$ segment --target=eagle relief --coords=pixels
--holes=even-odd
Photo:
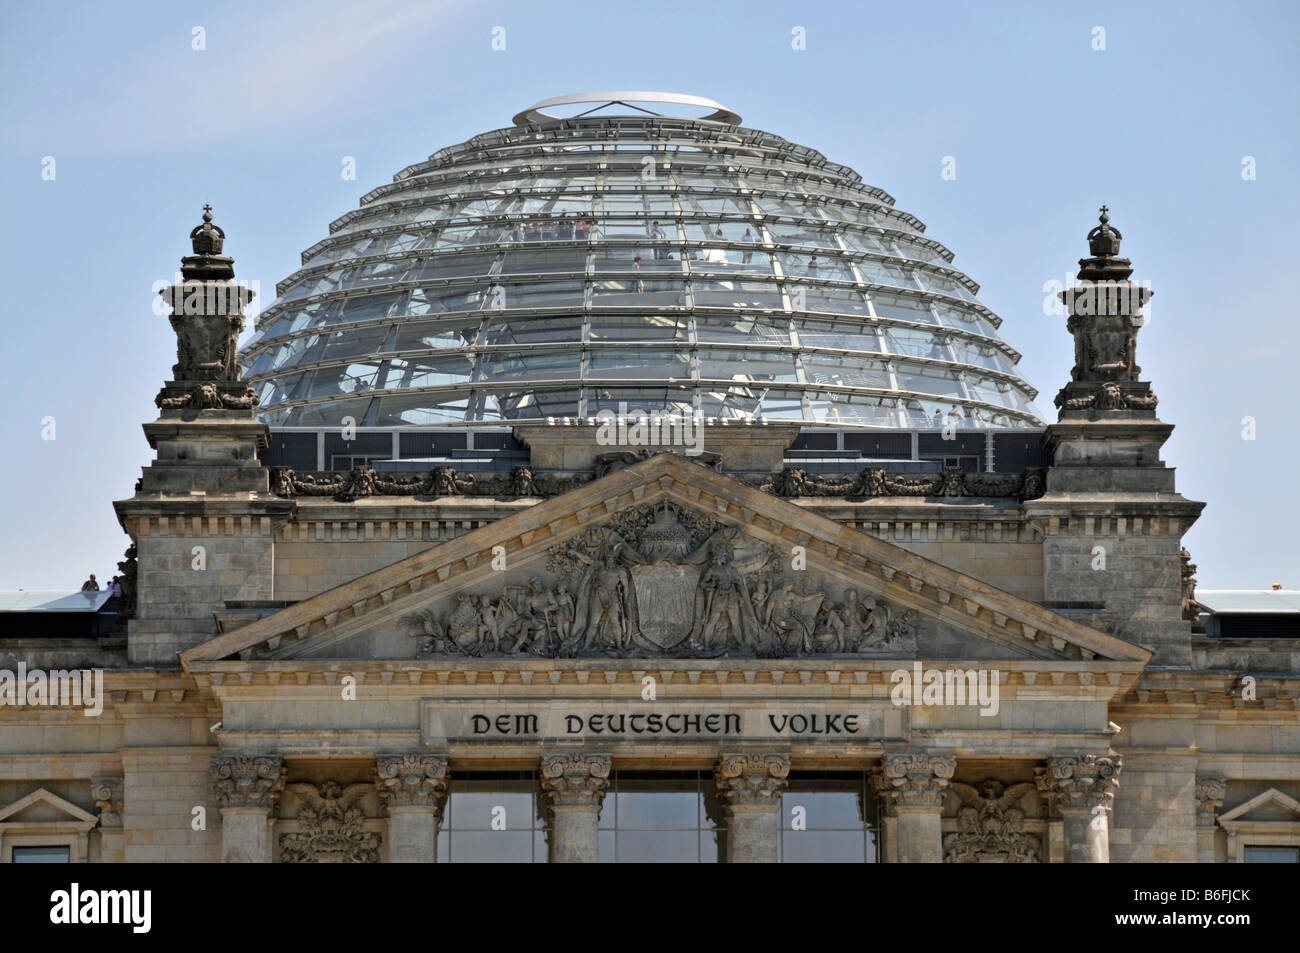
[[[611,520],[549,550],[546,569],[552,578],[505,585],[498,595],[458,592],[447,611],[422,610],[402,617],[400,624],[418,640],[419,655],[578,657],[702,657],[747,656],[773,658],[824,653],[894,655],[915,652],[916,615],[911,611],[898,611],[884,600],[848,587],[837,597],[810,581],[807,571],[792,572],[778,550],[744,536],[738,527],[664,501],[623,511]]]

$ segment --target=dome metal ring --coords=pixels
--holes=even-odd
[[[512,121],[517,126],[546,122],[562,121],[566,118],[579,118],[550,115],[543,111],[554,106],[577,104],[602,104],[587,112],[592,112],[606,105],[624,105],[638,113],[654,116],[665,115],[631,104],[636,103],[651,103],[681,105],[712,109],[713,113],[700,117],[673,117],[736,125],[741,124],[741,115],[710,99],[686,94],[649,91],[598,91],[555,97],[546,99],[516,114]],[[613,115],[606,112],[603,116]]]

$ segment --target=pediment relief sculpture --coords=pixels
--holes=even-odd
[[[715,657],[730,655],[776,658],[820,653],[903,654],[915,651],[916,615],[896,608],[874,594],[791,568],[789,556],[744,535],[740,528],[666,501],[625,510],[607,523],[549,548],[544,574],[534,574],[526,582],[504,585],[499,593],[458,592],[445,610],[425,609],[404,616],[400,622],[418,639],[420,655],[529,655],[543,657]]]

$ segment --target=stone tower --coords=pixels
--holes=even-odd
[[[177,338],[177,363],[155,400],[160,417],[142,427],[157,456],[144,470],[133,498],[114,503],[119,520],[136,545],[138,565],[136,615],[129,627],[129,651],[132,664],[173,665],[178,651],[208,639],[215,633],[214,614],[228,602],[271,599],[274,533],[292,507],[268,493],[268,476],[256,453],[267,445],[268,428],[252,416],[258,397],[243,381],[237,358],[237,339],[244,326],[244,311],[255,292],[234,281],[233,259],[223,255],[224,231],[212,223],[211,206],[205,206],[202,224],[191,231],[193,255],[182,258],[181,282],[160,292],[171,307],[170,322]]]
[[[1159,452],[1174,428],[1156,417],[1157,399],[1136,361],[1136,339],[1144,321],[1142,309],[1153,293],[1130,280],[1131,260],[1119,257],[1122,234],[1110,224],[1106,206],[1088,237],[1090,256],[1079,261],[1078,285],[1059,293],[1068,313],[1067,327],[1075,341],[1075,361],[1070,380],[1057,395],[1058,422],[1046,428],[1045,443],[1054,460],[1043,497],[1025,504],[1027,515],[1044,537],[1044,596],[1048,605],[1155,651],[1155,665],[1189,665],[1191,625],[1182,615],[1181,537],[1197,519],[1204,504],[1187,500],[1175,491],[1175,471],[1162,461]]]

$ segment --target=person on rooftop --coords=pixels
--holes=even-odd
[[[80,591],[99,591],[101,587],[96,579],[95,574],[91,573],[88,578],[83,584]]]

